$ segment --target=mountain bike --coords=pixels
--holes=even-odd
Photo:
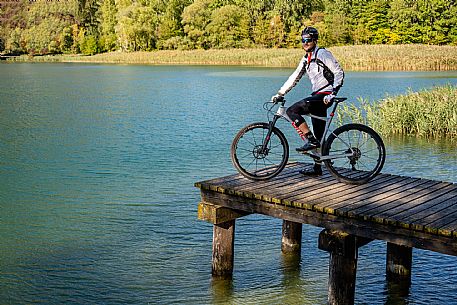
[[[324,117],[308,114],[308,117],[326,121],[324,134],[320,142],[320,148],[303,153],[318,162],[323,162],[328,170],[338,181],[350,184],[364,184],[376,176],[381,170],[384,164],[386,156],[385,146],[381,137],[371,128],[363,124],[351,123],[345,124],[333,130],[330,129],[338,105],[348,98],[334,98],[331,112],[328,117]],[[288,142],[282,131],[275,126],[281,117],[292,124],[292,120],[286,115],[285,98],[278,102],[269,101],[264,104],[264,108],[267,112],[268,122],[259,122],[250,124],[241,129],[236,135],[231,146],[231,160],[237,170],[245,177],[252,180],[266,180],[274,177],[280,173],[287,164],[289,156],[289,147]],[[273,115],[272,120],[268,118]]]

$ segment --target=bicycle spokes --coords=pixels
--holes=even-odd
[[[283,169],[287,162],[288,158],[288,144],[283,134],[276,128],[272,128],[272,133],[269,132],[270,128],[267,123],[256,123],[247,126],[240,131],[235,138],[232,144],[231,155],[232,160],[237,169],[245,176],[252,179],[259,180],[267,179],[277,175]]]
[[[366,126],[358,124],[348,124],[342,126],[334,131],[329,137],[325,145],[324,153],[330,160],[324,161],[332,174],[341,180],[345,182],[357,184],[366,182],[377,174],[382,167],[385,159],[385,149],[381,139],[372,129]]]

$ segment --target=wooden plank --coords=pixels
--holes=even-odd
[[[339,196],[334,194],[338,194],[342,191],[349,192],[358,186],[336,182],[332,182],[333,176],[328,175],[332,178],[328,180],[325,176],[318,179],[314,178],[306,178],[311,179],[317,183],[313,183],[313,188],[305,190],[300,188],[293,189],[292,192],[282,193],[279,197],[286,202],[294,202],[306,206],[310,208],[316,203],[311,200],[318,198],[325,200],[329,200],[333,196],[337,198]],[[379,181],[386,178],[375,178]]]
[[[291,176],[285,177],[289,179],[283,179],[283,177],[275,178],[271,179],[269,183],[267,182],[261,182],[257,184],[251,184],[241,185],[228,189],[227,193],[240,196],[261,199],[271,202],[273,201],[277,189],[281,187],[284,184],[288,185],[290,181],[298,182],[302,179],[295,173]]]
[[[232,183],[230,182],[219,185],[219,191],[223,190],[227,190],[228,193],[236,193],[236,192],[248,190],[253,187],[260,187],[264,185],[268,185],[276,183],[279,181],[286,180],[291,176],[295,174],[299,166],[298,162],[293,164],[289,164],[280,174],[273,178],[266,180],[261,180],[259,181],[246,179],[245,183]]]
[[[400,199],[390,203],[386,204],[379,208],[371,210],[371,214],[370,217],[376,221],[391,221],[393,225],[396,222],[395,217],[396,214],[405,210],[414,208],[416,206],[421,204],[428,199],[432,199],[436,197],[435,193],[443,188],[449,187],[451,185],[448,183],[440,183],[435,181],[431,181],[430,183],[422,185],[423,187],[410,194]]]
[[[341,189],[337,191],[333,191],[327,196],[321,196],[321,203],[316,203],[314,208],[319,211],[323,211],[327,213],[334,214],[335,212],[335,206],[341,207],[346,206],[352,202],[355,201],[366,199],[380,193],[382,193],[385,187],[395,182],[398,179],[394,176],[385,175],[367,184],[363,185],[356,185],[345,189]],[[318,198],[309,198],[312,202]]]
[[[349,217],[357,217],[358,214],[365,210],[370,209],[375,205],[380,204],[383,202],[388,202],[389,198],[396,195],[400,194],[406,190],[416,187],[419,184],[424,183],[424,181],[418,178],[414,179],[402,177],[399,177],[397,181],[385,187],[382,193],[376,194],[373,196],[362,200],[354,201],[351,200],[351,203],[347,205],[331,206],[334,208],[337,215],[346,215]]]
[[[317,189],[302,196],[297,196],[293,199],[298,202],[302,201],[311,206],[318,211],[324,211],[324,207],[330,204],[334,204],[342,201],[341,197],[345,197],[344,195],[350,194],[354,194],[358,193],[363,190],[363,187],[359,185],[349,185],[342,183],[336,184],[338,185],[328,184],[321,189]],[[379,185],[383,183],[387,180],[392,178],[388,176],[383,176],[376,180],[370,185]]]
[[[434,233],[445,236],[452,236],[457,237],[457,212],[452,213],[448,215],[428,224],[424,226],[424,231],[430,233]]]
[[[414,210],[407,210],[397,214],[398,218],[406,222],[413,222],[419,220],[442,210],[449,207],[449,202],[452,201],[452,198],[457,196],[457,185],[453,185],[448,192],[445,192],[432,200],[428,200]],[[457,212],[457,205],[456,207],[455,207]]]
[[[332,179],[331,177],[323,178],[318,179],[309,177],[303,177],[302,175],[302,180],[295,184],[288,187],[275,192],[275,200],[274,202],[285,205],[295,205],[303,208],[312,209],[312,206],[306,205],[307,204],[302,205],[300,204],[298,205],[290,200],[292,194],[301,194],[310,192],[314,190],[318,187],[322,185],[326,185],[328,181]]]
[[[251,180],[246,178],[240,174],[231,175],[219,178],[207,180],[195,183],[195,186],[199,188],[209,189],[220,192],[224,193],[228,189],[234,188],[241,185],[258,184],[265,181],[257,181]],[[273,179],[282,179],[280,178],[286,176],[291,173],[297,168],[304,165],[297,162],[292,162],[294,163],[289,163],[281,173]]]
[[[244,196],[250,196],[254,195],[246,191],[246,194],[243,194],[243,189],[251,185],[261,185],[265,183],[270,183],[281,179],[291,174],[299,166],[299,163],[291,163],[277,176],[269,180],[263,181],[256,181],[248,179],[239,174],[225,177],[220,180],[210,180],[200,183],[200,188],[213,190],[222,193],[228,193],[233,194],[237,193]]]
[[[428,228],[433,226],[437,228],[440,228],[457,220],[457,212],[456,207],[457,203],[457,199],[455,196],[454,198],[448,202],[451,206],[451,210],[445,210],[439,213],[442,215],[435,217],[431,218],[433,217],[428,218],[429,222],[427,224]]]
[[[356,207],[357,204],[361,205],[370,203],[374,201],[373,197],[378,199],[388,196],[386,192],[391,189],[397,188],[398,184],[408,179],[409,178],[392,176],[392,178],[377,184],[364,185],[365,189],[361,192],[347,196],[341,196],[338,201],[333,201],[328,203],[324,205],[323,210],[328,213],[333,213],[339,215],[345,216],[347,215],[346,211],[350,210]]]
[[[412,183],[407,183],[403,186],[395,189],[391,191],[386,192],[384,198],[374,201],[373,197],[368,204],[364,204],[361,206],[357,205],[356,207],[347,212],[350,217],[364,218],[364,219],[368,220],[373,213],[375,209],[377,210],[381,209],[385,205],[394,202],[403,198],[418,191],[422,186],[426,186],[432,184],[436,184],[436,182],[432,182],[429,180],[423,179],[419,179],[411,182]]]
[[[426,225],[439,220],[446,216],[452,214],[457,211],[457,192],[449,192],[431,200],[426,202],[420,206],[415,209],[408,210],[398,215],[398,221],[400,226],[406,227],[410,227],[415,230],[423,230],[425,225]]]
[[[255,190],[256,194],[256,198],[280,204],[282,204],[282,200],[281,195],[286,194],[289,192],[292,192],[296,190],[303,192],[304,187],[308,184],[317,182],[310,180],[306,181],[303,176],[300,175],[291,180],[292,183],[275,185],[275,189],[261,188]]]
[[[225,207],[223,207],[204,202],[200,202],[198,206],[198,219],[203,220],[209,222],[213,224],[219,224],[239,218],[250,214],[243,211],[236,210]]]
[[[304,176],[298,173],[298,168],[294,171],[290,171],[289,175],[280,177],[280,179],[271,179],[263,183],[252,184],[247,187],[243,186],[243,190],[248,191],[252,191],[256,193],[267,194],[273,196],[278,192],[276,191],[282,190],[287,187],[296,185],[296,184],[304,179]]]

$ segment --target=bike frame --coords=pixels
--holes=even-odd
[[[279,107],[274,115],[272,120],[269,123],[269,128],[268,133],[262,146],[262,150],[266,150],[272,132],[279,118],[283,118],[292,124],[293,122],[288,116],[286,112],[288,107],[284,106],[286,101],[284,100],[279,103]],[[318,119],[326,122],[324,132],[322,138],[320,142],[321,151],[332,123],[338,104],[343,101],[335,101],[333,107],[333,108],[328,117],[322,117],[311,114],[306,114],[307,117]],[[350,153],[345,153],[333,155],[328,155],[324,156],[315,149],[313,153],[311,152],[304,152],[309,156],[318,161],[329,160],[339,158],[344,158],[353,156],[353,150],[350,144],[338,137],[348,148],[350,151]]]

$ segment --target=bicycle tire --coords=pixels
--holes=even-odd
[[[381,137],[371,128],[365,125],[352,123],[344,125],[334,130],[325,141],[322,152],[322,156],[330,156],[338,154],[343,154],[352,153],[352,156],[325,160],[323,161],[329,171],[338,181],[350,184],[362,184],[366,183],[375,177],[381,170],[384,164],[386,156],[385,147]]]
[[[278,128],[274,127],[267,146],[267,151],[262,153],[260,149],[268,132],[269,124],[258,122],[246,126],[239,131],[232,142],[231,149],[231,160],[237,171],[245,177],[252,180],[266,180],[275,177],[283,170],[287,163],[289,155],[289,148],[287,140],[282,132]]]

